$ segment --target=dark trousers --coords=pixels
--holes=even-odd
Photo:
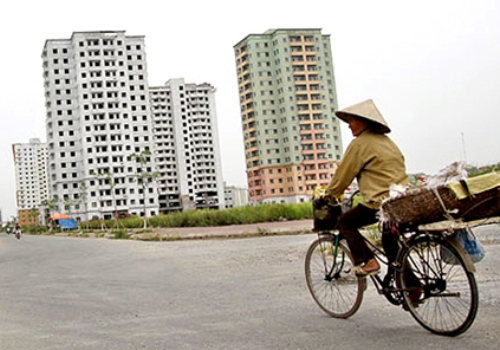
[[[365,226],[376,223],[378,221],[377,214],[378,210],[372,209],[360,204],[355,207],[347,211],[340,216],[337,224],[337,228],[342,236],[347,242],[351,251],[355,266],[365,262],[366,262],[374,257],[373,253],[366,243],[358,229]],[[393,262],[396,258],[398,251],[398,245],[396,236],[394,236],[389,232],[383,232],[382,239],[382,244],[390,262]]]

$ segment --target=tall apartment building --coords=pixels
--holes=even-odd
[[[250,202],[298,202],[310,200],[313,188],[317,185],[326,185],[343,152],[339,122],[334,113],[337,109],[336,89],[329,35],[322,34],[320,29],[274,29],[261,34],[250,34],[234,46],[244,141],[249,197]]]
[[[18,215],[18,219],[21,226],[28,225],[38,225],[40,222],[40,204],[48,198],[47,150],[47,146],[38,139],[34,138],[29,140],[29,143],[17,143],[12,145],[12,149],[15,169],[16,191],[16,195]]]
[[[70,39],[46,40],[42,55],[46,108],[46,127],[48,154],[48,166],[50,199],[57,200],[58,209],[84,220],[135,214],[139,216],[157,214],[159,209],[157,189],[155,181],[144,188],[136,181],[140,171],[155,171],[154,157],[150,157],[146,167],[129,158],[131,154],[139,154],[153,150],[154,144],[152,133],[153,126],[150,108],[144,36],[126,36],[124,31],[104,31],[99,32],[74,32]]]
[[[154,123],[155,156],[161,176],[158,180],[159,203],[161,212],[166,213],[173,211],[208,208],[221,209],[225,207],[223,182],[215,100],[215,88],[209,84],[186,84],[183,79],[171,79],[160,87],[150,87],[150,97]]]

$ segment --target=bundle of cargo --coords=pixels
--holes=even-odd
[[[322,199],[325,192],[326,186],[317,186],[314,190],[312,199],[313,207],[313,232],[329,231],[334,230],[336,226],[337,222],[342,210],[340,204],[333,204],[326,201]]]
[[[500,173],[492,173],[475,177],[451,182],[431,188],[410,189],[402,195],[389,199],[382,204],[382,211],[383,219],[392,223],[405,226],[415,226],[444,220],[471,221],[500,215]]]

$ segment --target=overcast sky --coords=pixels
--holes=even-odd
[[[45,115],[41,55],[46,39],[69,39],[74,31],[126,30],[126,35],[145,35],[149,85],[162,85],[170,78],[184,78],[187,83],[210,83],[215,87],[224,180],[231,185],[246,186],[245,167],[233,46],[249,34],[259,34],[273,28],[321,28],[323,34],[330,34],[339,108],[345,107],[369,98],[373,99],[392,129],[391,135],[406,156],[408,172],[424,172],[434,174],[454,161],[465,160],[474,165],[483,165],[500,162],[500,1],[491,0],[415,1],[362,0],[294,1],[261,1],[237,2],[213,0],[169,1],[87,0],[83,2],[48,0],[2,1],[0,73],[0,206],[5,220],[16,214],[15,177],[11,147],[12,143],[27,143],[30,138],[39,138],[45,143]],[[351,141],[350,131],[343,127],[343,140],[345,147]]]

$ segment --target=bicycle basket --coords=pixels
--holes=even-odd
[[[497,187],[487,191],[462,199],[457,199],[454,193],[447,186],[441,186],[434,190],[427,189],[406,194],[403,196],[391,199],[382,205],[384,211],[388,216],[391,222],[401,225],[418,225],[445,220],[450,217],[464,221],[470,221],[500,215],[500,188]]]
[[[337,222],[342,210],[340,205],[334,205],[325,201],[317,200],[313,200],[313,210],[314,224],[313,231],[326,231],[335,229]]]

